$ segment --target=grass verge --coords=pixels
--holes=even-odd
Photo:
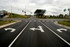
[[[29,18],[31,16],[26,16],[17,14],[13,14],[12,17],[13,18]],[[11,18],[11,14],[10,14],[8,18]]]
[[[70,22],[68,21],[58,21],[58,23],[63,25],[68,26],[70,27]]]
[[[0,20],[0,26],[3,25],[14,22],[16,21],[11,20],[7,20],[7,21]]]
[[[36,15],[36,18],[41,19],[66,19],[64,18],[60,18],[48,17],[37,17]]]

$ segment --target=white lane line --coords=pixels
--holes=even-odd
[[[35,22],[36,22],[36,20],[32,20]]]
[[[42,22],[45,22],[43,19]]]
[[[51,29],[47,26],[41,22],[40,23],[42,24],[47,28],[58,37],[63,41],[70,46],[70,43],[63,38],[59,35],[56,33]]]
[[[48,22],[50,21],[45,21]]]
[[[24,22],[29,22],[27,20]]]
[[[27,27],[31,21],[23,28],[23,29],[16,37],[11,43],[8,47],[11,47],[18,38],[23,32]]]

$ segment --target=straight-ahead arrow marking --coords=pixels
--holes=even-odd
[[[29,29],[34,31],[37,30],[41,30],[39,31],[44,32],[44,29],[43,31],[42,26],[38,26],[38,28],[31,28]]]

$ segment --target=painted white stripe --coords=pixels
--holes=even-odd
[[[10,30],[12,31],[9,32],[13,32],[17,29],[11,28],[5,28],[5,31]]]
[[[24,22],[29,22],[27,20]]]
[[[27,27],[31,21],[23,28],[23,29],[16,37],[11,43],[8,47],[11,47],[18,38],[23,32]]]
[[[67,31],[67,29],[61,28],[56,30],[61,33],[62,33],[62,30]]]
[[[34,31],[37,30],[41,30],[39,31],[44,32],[43,28],[41,27],[43,26],[38,26],[38,28],[31,28],[29,29]]]
[[[45,21],[48,22],[50,21]]]
[[[47,28],[58,37],[63,41],[69,45],[70,47],[70,43],[63,38],[59,35],[56,33],[51,29],[47,26],[41,22],[40,23],[42,24]]]
[[[36,20],[33,21],[36,22]]]

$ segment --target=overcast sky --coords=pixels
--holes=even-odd
[[[37,9],[45,9],[46,11],[46,13],[44,14],[49,15],[53,15],[51,14],[55,15],[58,14],[56,15],[61,14],[69,13],[67,12],[69,11],[65,12],[62,10],[66,9],[70,8],[70,0],[0,0],[0,10],[6,10],[10,12],[11,12],[11,7],[12,9],[13,14],[14,13],[23,14],[25,13],[22,13],[22,10],[27,11],[27,14],[30,14],[31,11],[32,13]],[[30,12],[29,13],[29,11],[30,11]]]

